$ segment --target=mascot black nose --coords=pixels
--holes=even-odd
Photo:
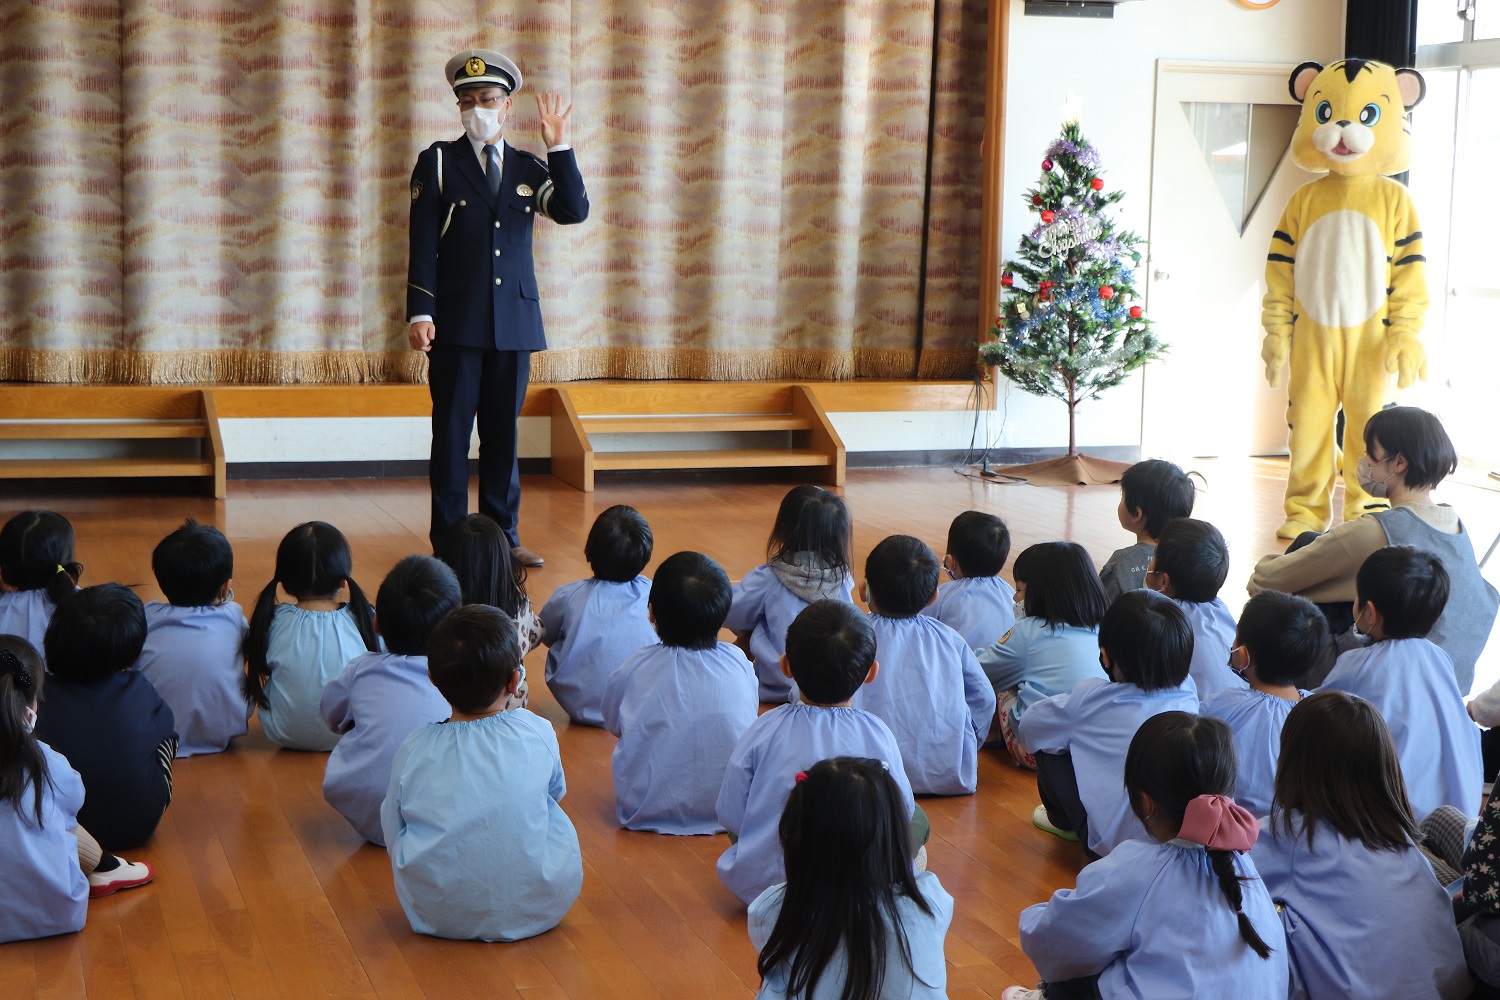
[[[1340,120],[1335,123],[1340,127],[1346,127],[1352,123],[1348,120]]]

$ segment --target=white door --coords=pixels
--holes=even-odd
[[[1229,459],[1286,452],[1286,389],[1269,389],[1260,357],[1263,277],[1270,240],[1290,194],[1316,177],[1293,164],[1287,152],[1300,108],[1288,93],[1291,65],[1228,65],[1159,61],[1153,149],[1146,307],[1169,354],[1146,368],[1142,454],[1176,458],[1219,456]]]

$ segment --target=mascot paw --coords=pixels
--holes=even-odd
[[[1416,337],[1408,334],[1400,334],[1392,337],[1387,345],[1385,364],[1386,371],[1398,373],[1397,384],[1399,389],[1407,389],[1418,380],[1425,380],[1427,376],[1427,360],[1425,350]]]
[[[1266,336],[1263,341],[1261,353],[1261,357],[1265,365],[1266,380],[1272,388],[1278,388],[1281,383],[1281,373],[1288,360],[1290,347],[1289,338],[1281,334],[1272,334]]]
[[[1305,532],[1310,531],[1319,532],[1324,529],[1288,518],[1276,531],[1276,537],[1288,540],[1294,540]]]

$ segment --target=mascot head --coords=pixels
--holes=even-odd
[[[1417,70],[1397,69],[1383,63],[1360,59],[1345,59],[1325,68],[1316,62],[1303,63],[1293,71],[1288,85],[1292,95],[1303,106],[1292,144],[1294,163],[1311,172],[1330,172],[1343,175],[1393,175],[1408,169],[1411,159],[1411,139],[1405,115],[1423,99],[1426,85]]]

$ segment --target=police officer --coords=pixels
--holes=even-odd
[[[570,110],[557,94],[536,95],[546,161],[503,141],[504,126],[523,77],[513,62],[496,52],[472,48],[448,60],[445,79],[454,87],[465,133],[456,140],[436,142],[420,154],[412,175],[407,309],[410,347],[428,352],[432,419],[430,540],[435,544],[446,528],[468,514],[468,445],[477,414],[479,433],[479,510],[501,525],[523,565],[540,566],[544,560],[519,544],[517,532],[520,492],[517,456],[517,422],[528,384],[531,352],[546,349],[532,253],[532,226],[538,214],[565,225],[586,220],[590,206],[572,149],[566,142],[566,123]]]

